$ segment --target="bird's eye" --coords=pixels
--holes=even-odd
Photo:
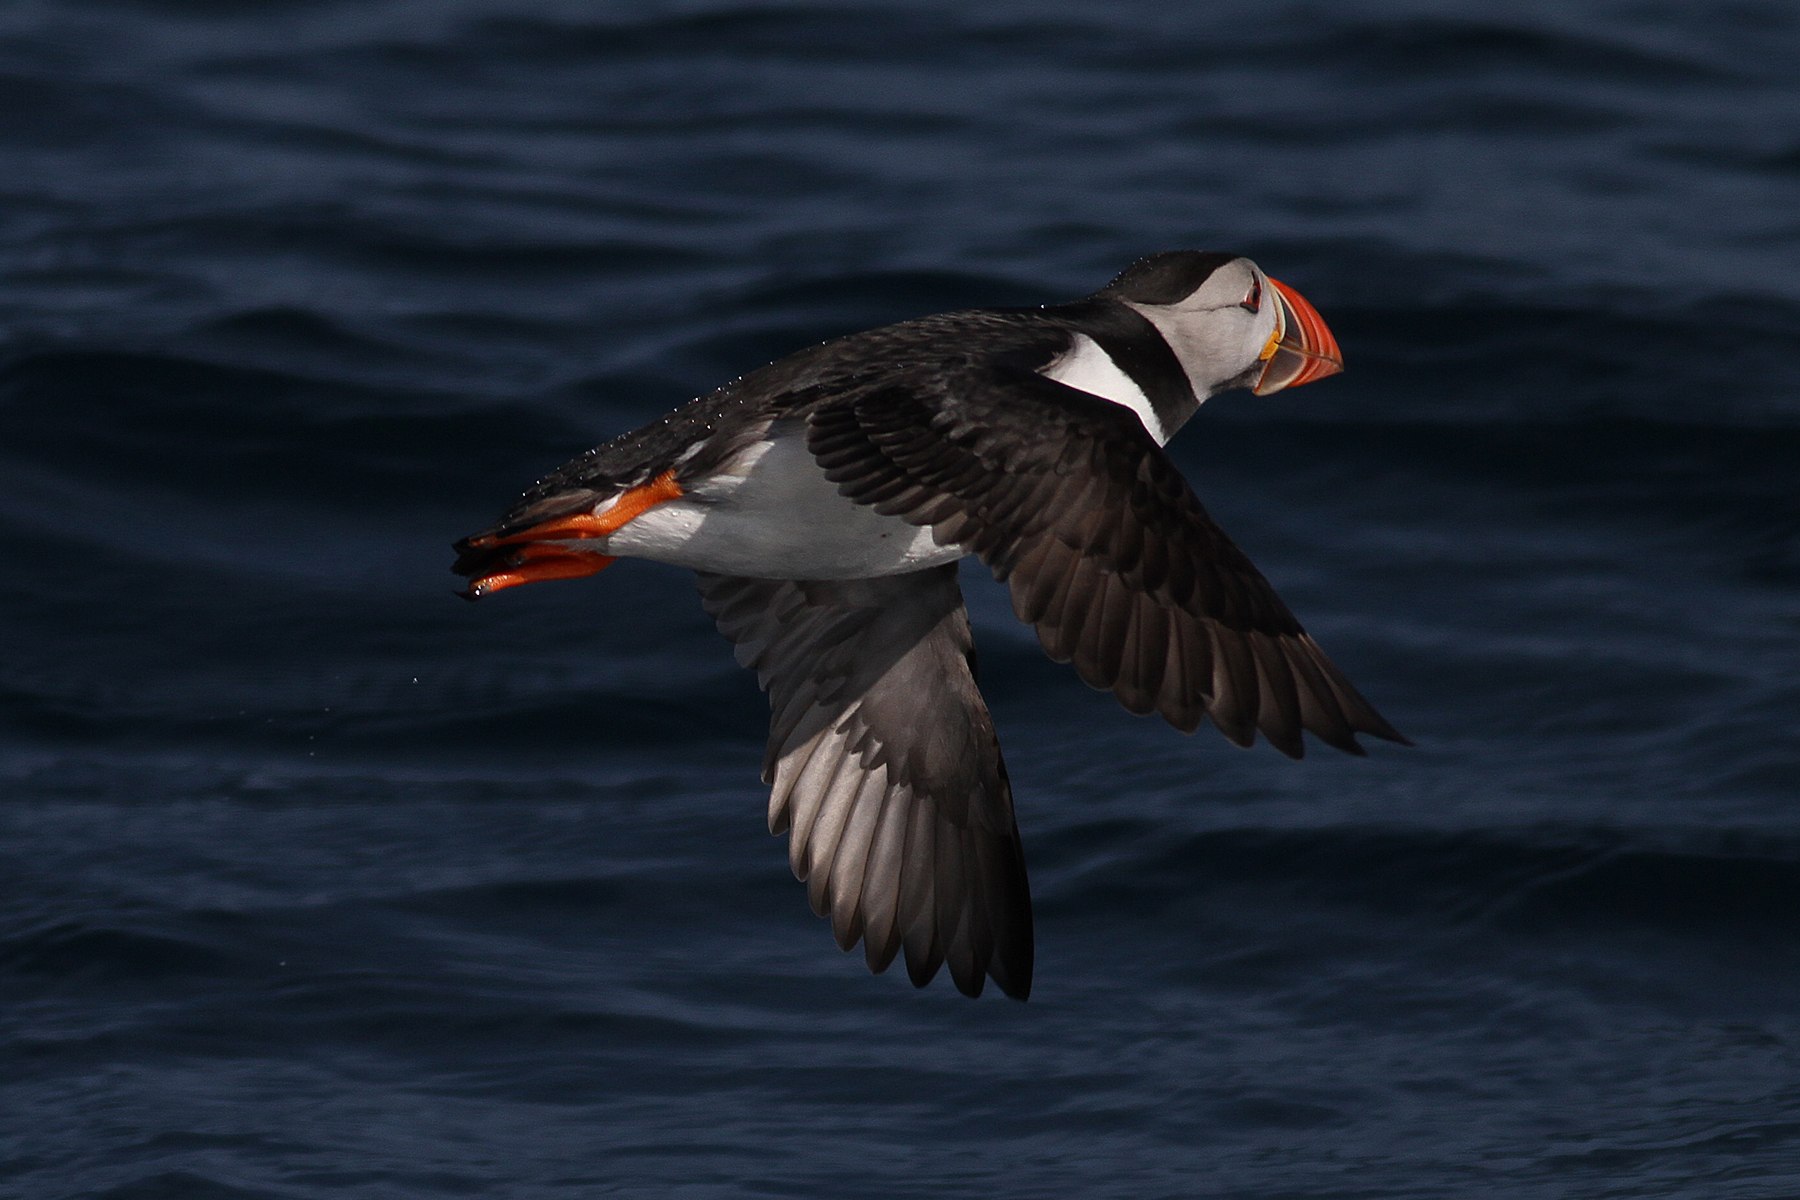
[[[1239,306],[1254,314],[1259,312],[1262,295],[1261,279],[1255,278],[1252,282],[1249,290]]]

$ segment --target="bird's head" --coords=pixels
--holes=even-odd
[[[1126,304],[1154,324],[1181,363],[1199,400],[1242,386],[1261,396],[1326,377],[1344,369],[1337,342],[1316,310],[1293,288],[1269,277],[1249,258],[1215,252],[1171,251],[1139,259],[1095,295]]]

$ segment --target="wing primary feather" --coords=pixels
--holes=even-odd
[[[1291,672],[1274,637],[1254,631],[1246,635],[1255,661],[1258,684],[1259,704],[1256,724],[1271,745],[1290,757],[1297,759],[1304,757],[1300,702]]]
[[[1150,596],[1139,594],[1132,597],[1132,612],[1127,643],[1122,658],[1124,666],[1119,694],[1128,711],[1141,715],[1155,711],[1165,669],[1167,621],[1163,612]],[[1128,682],[1130,691],[1122,690]]]
[[[1223,734],[1236,745],[1247,747],[1253,744],[1256,730],[1255,721],[1259,700],[1255,669],[1250,653],[1241,635],[1222,628],[1214,621],[1206,624],[1213,657],[1212,697],[1208,713]]]
[[[1312,654],[1304,643],[1290,637],[1284,637],[1277,641],[1294,674],[1304,726],[1329,745],[1353,755],[1364,756],[1367,752],[1356,740],[1349,721],[1342,711],[1331,687],[1314,662]]]
[[[943,945],[945,961],[956,987],[966,995],[975,996],[981,992],[983,975],[977,970],[970,928],[971,916],[968,901],[970,874],[965,855],[966,829],[946,826],[937,840],[936,886],[937,928]]]
[[[1165,665],[1158,709],[1171,725],[1185,733],[1192,733],[1198,728],[1205,714],[1209,697],[1204,688],[1211,675],[1211,659],[1206,630],[1186,614],[1176,611],[1167,614]]]
[[[807,880],[811,870],[811,850],[818,820],[826,805],[828,792],[842,758],[842,742],[822,734],[812,745],[811,753],[798,773],[790,795],[791,821],[789,853],[791,869],[798,880]]]
[[[909,978],[915,986],[924,987],[941,967],[944,955],[936,902],[937,854],[936,841],[940,830],[947,828],[938,818],[936,803],[928,796],[915,796],[909,831],[901,897],[902,938]]]
[[[825,917],[830,911],[828,890],[830,871],[839,842],[848,823],[865,777],[861,767],[853,755],[845,753],[829,783],[824,788],[817,815],[812,825],[806,853],[808,896],[814,914]]]
[[[1034,941],[1029,901],[1029,882],[1015,827],[1011,841],[992,839],[988,844],[994,856],[993,865],[985,872],[996,895],[1004,898],[1002,907],[996,909],[994,952],[988,972],[1005,994],[1020,1000],[1028,999],[1032,984],[1034,960]]]
[[[866,961],[871,971],[879,974],[889,966],[900,949],[902,932],[900,920],[903,873],[906,861],[906,843],[910,829],[909,810],[912,806],[909,788],[903,784],[890,784],[883,799],[880,818],[870,848],[862,889],[863,936]]]
[[[1397,730],[1368,703],[1308,635],[1302,634],[1302,639],[1331,688],[1342,709],[1352,724],[1358,731],[1409,746],[1414,744]]]
[[[967,909],[972,958],[972,969],[976,976],[978,990],[990,967],[995,945],[994,920],[997,915],[993,898],[998,890],[996,886],[1000,881],[992,877],[986,843],[989,839],[981,830],[971,827],[963,830],[963,856],[971,902]]]
[[[863,895],[873,843],[890,792],[886,767],[877,767],[865,773],[860,787],[850,802],[850,814],[830,865],[827,885],[833,929],[841,949],[849,950],[864,933]]]
[[[1132,625],[1135,596],[1127,590],[1111,568],[1102,566],[1097,590],[1096,611],[1088,615],[1086,626],[1090,633],[1084,644],[1094,677],[1102,682],[1098,685],[1119,692],[1125,646]]]

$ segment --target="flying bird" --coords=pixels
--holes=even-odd
[[[1177,250],[1137,260],[1098,292],[1068,304],[944,313],[833,339],[767,365],[570,461],[533,486],[492,526],[454,544],[471,600],[525,583],[590,575],[627,556],[694,569],[705,608],[770,696],[771,722],[764,768],[771,833],[788,833],[790,865],[845,951],[859,940],[875,973],[902,955],[913,983],[923,987],[945,964],[959,991],[977,996],[990,976],[1006,994],[1024,1000],[1032,985],[1034,934],[1026,870],[1002,751],[980,690],[956,563],[972,554],[1008,586],[1015,615],[1035,627],[1045,652],[1137,714],[1156,713],[1185,733],[1209,719],[1231,742],[1249,747],[1258,732],[1281,752],[1300,758],[1303,729],[1340,751],[1363,755],[1357,733],[1406,743],[1315,644],[1259,571],[1213,522],[1162,446],[1210,396],[1242,387],[1262,396],[1341,371],[1338,344],[1312,304],[1241,255]]]

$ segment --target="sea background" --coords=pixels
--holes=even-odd
[[[1786,1197],[1800,1195],[1800,13],[1790,2],[955,3],[513,0],[11,0],[0,15],[0,1195],[31,1198],[568,1197]],[[1028,1005],[876,976],[834,948],[763,824],[761,696],[702,614],[686,573],[639,563],[470,605],[453,598],[448,547],[562,459],[764,362],[827,336],[937,310],[1077,297],[1141,253],[1176,247],[1240,249],[1307,295],[1338,333],[1350,369],[1320,386],[1210,403],[1172,448],[1205,502],[1362,689],[1418,744],[1354,760],[1319,746],[1300,764],[1131,717],[1042,656],[991,580],[968,574],[987,692],[1008,753],[1038,908],[1038,985]]]

